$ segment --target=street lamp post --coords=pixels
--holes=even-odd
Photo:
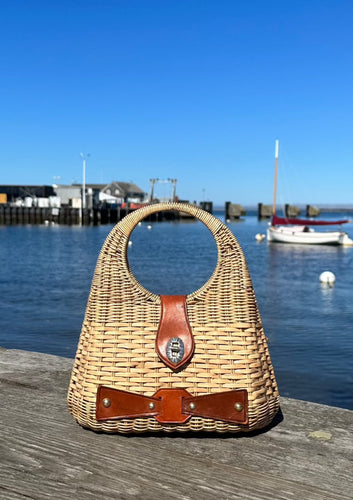
[[[88,154],[80,153],[80,155],[82,159],[83,164],[82,183],[82,191],[81,212],[81,222],[83,225],[83,219],[84,211],[86,207],[86,161],[90,156],[89,152]]]

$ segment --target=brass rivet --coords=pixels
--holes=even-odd
[[[243,405],[239,402],[237,402],[234,406],[234,407],[236,411],[241,412],[243,409]]]
[[[196,404],[192,402],[189,404],[189,406],[191,410],[195,410],[196,408]]]
[[[149,405],[149,409],[153,410],[155,408],[155,404],[152,402],[150,402]]]
[[[107,408],[111,406],[111,400],[108,398],[104,398],[103,401],[103,406]]]

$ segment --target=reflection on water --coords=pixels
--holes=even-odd
[[[311,400],[353,409],[353,361],[352,280],[353,248],[296,246],[255,242],[255,234],[266,232],[267,223],[257,221],[256,217],[247,217],[241,222],[228,224],[243,248],[252,278],[266,334],[269,338],[271,355],[282,395]],[[74,357],[95,265],[99,251],[110,229],[106,226],[90,228],[50,227],[13,227],[0,228],[0,346],[33,350]],[[211,234],[201,223],[154,223],[149,231],[145,223],[135,229],[131,236],[132,246],[128,249],[129,262],[135,277],[147,288],[156,293],[182,294],[190,293],[204,284],[212,274],[217,260],[217,249]],[[327,270],[336,274],[336,284],[331,288],[322,285],[319,280],[320,273]]]

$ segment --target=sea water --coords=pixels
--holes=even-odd
[[[306,400],[353,409],[353,288],[352,284],[353,248],[321,246],[307,246],[276,244],[256,241],[255,234],[266,232],[267,222],[258,220],[254,214],[238,222],[227,223],[243,248],[251,275],[266,334],[269,339],[270,351],[281,395]],[[0,231],[0,347],[38,351],[74,358],[97,256],[111,226],[86,227],[48,226],[1,226]],[[212,235],[201,222],[175,222],[143,223],[134,229],[128,251],[129,264],[134,275],[145,288],[159,294],[186,294],[200,288],[211,276],[217,261],[217,250]],[[318,277],[326,269],[337,275],[334,287],[323,286]],[[353,231],[348,225],[348,233],[353,237]],[[224,213],[216,214],[223,220]]]

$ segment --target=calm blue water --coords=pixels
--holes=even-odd
[[[278,244],[256,243],[255,233],[266,231],[267,223],[257,221],[256,216],[247,216],[244,221],[229,224],[245,252],[253,282],[270,348],[281,395],[353,409],[353,282],[353,248],[287,246]],[[84,227],[0,226],[0,346],[37,351],[65,356],[74,357],[96,260],[100,249],[111,227]],[[154,223],[150,231],[145,223],[135,229],[131,238],[133,244],[129,249],[129,261],[135,275],[143,285],[157,293],[188,293],[200,287],[211,275],[216,263],[216,247],[210,232],[200,223],[187,222],[183,223]],[[325,269],[335,273],[337,279],[334,288],[322,287],[318,277]],[[348,231],[353,237],[353,227],[348,225]]]

